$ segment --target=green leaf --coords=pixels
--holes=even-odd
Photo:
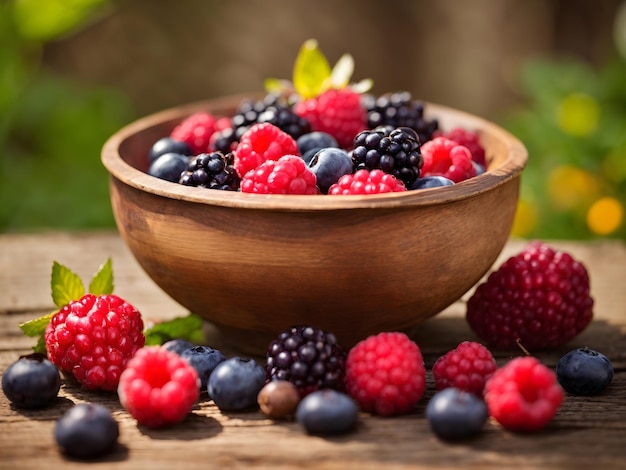
[[[269,94],[274,94],[281,95],[286,94],[288,95],[294,92],[293,85],[290,81],[283,79],[272,78],[268,78],[264,80],[264,85],[265,91]]]
[[[293,82],[296,92],[304,99],[314,98],[329,87],[331,75],[331,68],[327,59],[319,48],[316,40],[310,39],[305,42],[301,47],[295,62],[293,72]]]
[[[176,318],[156,324],[144,332],[146,339],[146,345],[158,345],[173,339],[185,339],[195,344],[199,344],[206,341],[203,330],[203,318],[190,312],[187,316]]]
[[[61,307],[67,304],[71,301],[80,299],[84,294],[84,286],[80,278],[68,268],[55,261],[54,260],[52,269],[51,282],[52,299],[56,306]]]
[[[338,89],[345,88],[350,82],[350,80],[354,71],[354,58],[349,54],[344,54],[337,62],[333,68],[332,68],[330,81],[332,88]]]
[[[112,261],[109,257],[107,261],[100,266],[94,275],[89,286],[89,292],[95,295],[111,294],[114,288],[113,279]]]
[[[19,326],[23,333],[27,336],[32,337],[36,337],[41,335],[45,332],[46,328],[50,321],[52,317],[56,312],[51,313],[46,315],[38,318],[21,323]]]

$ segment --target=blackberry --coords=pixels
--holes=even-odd
[[[423,165],[423,160],[420,150],[420,144],[416,133],[413,129],[406,127],[392,128],[388,126],[382,126],[369,130],[363,131],[354,138],[354,147],[351,153],[355,172],[361,169],[371,170],[380,169],[386,173],[391,174],[404,183],[406,187],[410,187],[412,183],[420,177],[420,171]]]
[[[239,187],[240,179],[235,169],[232,165],[232,154],[225,155],[220,152],[212,152],[198,155],[190,162],[187,171],[182,172],[180,178],[179,183],[187,186],[197,186],[221,190],[237,191]]]
[[[267,355],[266,371],[271,380],[287,380],[294,384],[302,397],[320,389],[333,389],[339,391],[344,391],[345,361],[346,355],[333,334],[310,326],[294,326],[278,335],[269,345]]]
[[[428,120],[424,117],[424,102],[417,100],[413,100],[411,93],[407,91],[399,91],[392,93],[387,93],[377,97],[370,95],[364,95],[362,101],[367,113],[367,118],[368,128],[373,129],[382,125],[388,125],[394,127],[409,127],[416,131],[419,137],[420,145],[432,139],[433,134],[438,128],[438,122],[436,119]]]

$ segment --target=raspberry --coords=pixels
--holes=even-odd
[[[159,346],[150,346],[138,350],[134,357],[130,360],[119,381],[118,393],[121,405],[142,425],[153,428],[170,425],[182,421],[190,411],[200,394],[200,380],[195,369],[177,354]]]
[[[425,369],[422,355],[418,345],[401,332],[384,332],[369,337],[356,344],[349,352],[346,362],[346,390],[358,403],[363,411],[385,416],[409,413],[421,398],[425,389]]]
[[[259,123],[251,126],[242,136],[233,153],[234,157],[234,165],[240,177],[245,176],[248,171],[256,168],[264,162],[268,160],[277,160],[281,157],[287,155],[299,155],[299,153],[296,141],[291,136],[272,124],[268,123]]]
[[[469,341],[464,341],[455,348],[437,359],[433,366],[432,371],[437,391],[452,387],[463,391],[473,393],[478,396],[482,396],[483,391],[486,380],[496,369],[496,362],[490,351],[480,343]]]
[[[137,350],[144,346],[143,323],[140,313],[132,305],[115,295],[100,295],[87,294],[77,301],[72,301],[53,315],[46,329],[45,341],[49,359],[61,370],[74,376],[86,389],[110,391],[116,390],[122,372]]]
[[[442,137],[437,137],[420,146],[423,159],[422,176],[443,176],[457,183],[476,175],[476,169],[472,163],[472,155],[468,148],[463,146],[452,140]]]
[[[486,168],[485,148],[480,143],[478,133],[459,127],[455,127],[449,131],[445,132],[438,130],[433,133],[433,137],[444,137],[454,141],[463,146],[467,147],[470,151],[473,160],[484,168]]]
[[[505,428],[514,431],[536,431],[542,429],[552,420],[563,400],[563,391],[558,383],[554,372],[533,357],[528,356],[513,359],[496,371],[485,385],[485,399],[490,415]]]
[[[297,388],[302,397],[318,389],[329,388],[340,391],[344,390],[345,358],[345,353],[332,333],[309,326],[295,326],[279,334],[270,344],[267,351],[266,372],[271,380],[284,380],[292,382]]]
[[[284,155],[276,161],[272,160],[266,161],[256,168],[249,171],[241,180],[241,191],[246,193],[269,194],[288,194],[311,195],[319,194],[319,189],[316,185],[316,176],[306,165],[301,157],[294,155]]]
[[[215,132],[216,119],[212,114],[205,112],[196,112],[181,121],[170,133],[170,137],[176,140],[184,142],[191,148],[193,154],[197,154],[209,151],[209,145],[212,134]]]
[[[295,113],[309,121],[313,131],[325,132],[333,136],[341,147],[346,149],[350,147],[354,138],[358,133],[366,128],[366,111],[361,102],[361,95],[348,88],[327,90],[316,97],[299,102],[294,107]]]
[[[403,183],[392,175],[377,169],[372,171],[361,169],[352,174],[344,175],[334,184],[328,189],[328,194],[337,195],[377,194],[382,193],[407,191]]]
[[[568,253],[555,250],[543,242],[536,241],[531,243],[517,255],[511,257],[496,271],[492,272],[484,283],[479,285],[467,303],[466,319],[474,332],[483,340],[500,349],[515,349],[519,341],[528,350],[559,347],[573,338],[589,324],[592,318],[593,299],[590,295],[589,277],[585,267]]]

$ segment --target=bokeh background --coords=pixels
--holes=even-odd
[[[522,195],[513,235],[528,238],[588,239],[605,237],[626,239],[624,208],[626,197],[626,1],[622,0],[361,0],[158,0],[0,0],[0,232],[107,229],[115,227],[108,199],[107,174],[100,162],[100,147],[112,133],[135,118],[172,106],[223,95],[262,91],[265,77],[290,78],[297,50],[306,39],[315,38],[332,63],[348,51],[356,61],[355,79],[373,78],[375,93],[406,90],[419,99],[459,108],[497,122],[518,136],[529,149],[530,161],[522,176]]]

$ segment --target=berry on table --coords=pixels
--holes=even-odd
[[[557,381],[555,373],[535,358],[530,356],[514,358],[497,370],[486,383],[484,396],[490,415],[506,429],[514,431],[537,431],[545,427],[554,417],[563,400],[563,390]]]
[[[200,380],[195,368],[177,354],[160,346],[151,346],[140,349],[129,362],[119,381],[118,393],[121,404],[137,421],[141,425],[152,428],[162,427],[175,424],[183,420],[191,410],[200,393]]]
[[[437,137],[420,146],[423,159],[422,176],[443,176],[457,183],[476,176],[476,169],[472,162],[472,155],[468,148],[463,146],[452,140],[442,137]]]
[[[160,156],[167,153],[173,153],[185,156],[190,156],[194,154],[188,144],[182,141],[176,140],[168,136],[166,136],[156,141],[149,150],[149,162],[151,163]]]
[[[516,349],[519,342],[529,350],[556,348],[566,343],[587,327],[592,318],[593,299],[590,295],[589,276],[584,266],[569,254],[555,249],[543,242],[536,241],[530,243],[518,254],[509,258],[495,271],[490,274],[485,282],[479,285],[467,302],[466,318],[471,328],[482,340],[500,349]]]
[[[342,392],[331,389],[324,389],[315,391],[303,398],[299,404],[296,411],[296,419],[305,429],[308,434],[317,435],[334,435],[347,433],[355,428],[358,417],[358,407],[352,398]]]
[[[241,191],[245,193],[268,194],[285,194],[314,195],[319,193],[315,174],[306,165],[304,161],[301,157],[294,155],[285,155],[276,160],[268,160],[264,162],[244,175],[241,181]]]
[[[191,365],[195,368],[200,380],[200,391],[206,391],[207,387],[208,379],[215,367],[226,359],[225,355],[219,350],[205,346],[199,345],[201,346],[194,346],[185,350],[180,353],[180,357],[187,361]]]
[[[165,153],[156,158],[150,165],[148,171],[149,175],[172,182],[179,182],[182,173],[186,171],[189,164],[189,160],[187,156],[182,155],[175,153]]]
[[[425,411],[426,417],[434,433],[439,437],[445,440],[458,440],[472,437],[480,432],[489,415],[486,405],[482,398],[454,387],[449,387],[437,392],[429,401]]]
[[[317,185],[321,192],[326,194],[331,186],[337,182],[339,178],[347,174],[352,174],[353,166],[352,160],[345,150],[331,147],[328,148],[324,148],[315,153],[309,164],[310,171],[315,174]]]
[[[210,375],[208,382],[208,392],[209,396],[220,410],[231,411],[240,411],[252,408],[258,405],[257,398],[266,381],[265,369],[253,359],[237,357],[232,357],[218,364]]]
[[[113,450],[118,440],[119,434],[119,425],[108,409],[102,405],[89,403],[82,403],[72,407],[57,420],[54,429],[55,440],[64,453],[74,458],[87,459],[101,456]]]
[[[58,368],[48,360],[44,354],[34,353],[22,356],[16,361],[9,365],[2,375],[2,390],[11,403],[18,408],[26,408],[31,409],[44,407],[50,404],[57,396],[60,389],[61,379]]]
[[[433,133],[433,137],[444,137],[454,141],[463,146],[467,147],[472,156],[472,160],[484,168],[486,168],[485,148],[481,144],[477,133],[461,127],[456,127],[446,132],[438,130]]]
[[[140,314],[135,307],[116,295],[100,295],[86,294],[81,299],[70,302],[53,315],[45,331],[45,342],[49,360],[62,371],[70,374],[86,389],[109,391],[116,391],[119,381],[120,375],[135,352],[144,346],[143,322]]]
[[[436,390],[442,390],[449,387],[453,387],[482,397],[484,386],[486,381],[496,369],[496,362],[492,354],[486,347],[479,343],[471,341],[464,341],[455,348],[437,359],[432,368]]]
[[[189,186],[202,187],[219,190],[236,191],[239,189],[240,179],[237,172],[229,159],[232,155],[225,156],[220,152],[211,152],[199,154],[189,162],[187,166],[179,176],[178,182],[183,185]]]
[[[201,111],[192,114],[181,121],[172,131],[169,137],[175,140],[184,142],[188,145],[194,155],[209,151],[209,147],[211,136],[215,132],[216,118],[210,113]]]
[[[284,419],[294,415],[301,399],[300,394],[294,383],[286,380],[273,380],[266,383],[260,391],[257,397],[257,401],[261,411],[270,418],[277,419]]]
[[[370,171],[362,169],[350,174],[340,177],[338,181],[329,188],[328,194],[333,195],[349,195],[372,194],[377,194],[393,192],[402,192],[407,190],[403,183],[392,175],[378,169]]]
[[[586,396],[596,395],[602,391],[612,382],[614,374],[614,369],[611,361],[603,354],[597,351],[585,347],[575,349],[569,352],[560,358],[556,368],[556,373],[558,381],[565,391],[573,395]]]
[[[410,412],[421,398],[425,389],[425,370],[423,358],[419,346],[405,334],[400,332],[384,332],[369,337],[359,342],[349,351],[346,363],[346,389],[349,395],[353,397],[363,411],[385,416],[402,414]]]

